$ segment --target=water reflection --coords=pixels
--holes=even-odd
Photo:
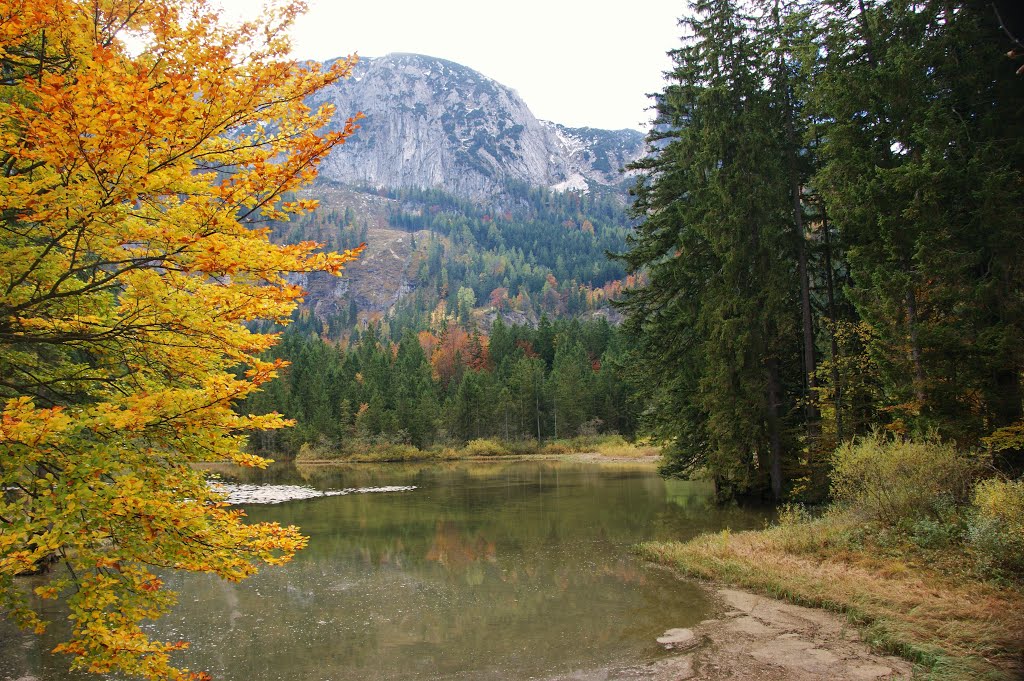
[[[463,571],[472,566],[479,564],[481,560],[491,563],[497,562],[495,542],[489,541],[481,535],[471,538],[465,535],[455,523],[448,521],[438,521],[433,541],[425,556],[425,560],[435,562],[449,570]]]
[[[298,524],[311,537],[310,546],[285,568],[269,569],[239,585],[200,575],[170,575],[167,582],[182,595],[176,613],[152,626],[153,635],[193,641],[180,664],[211,671],[217,679],[256,681],[276,679],[516,679],[548,676],[612,663],[648,660],[662,654],[653,639],[668,627],[692,625],[705,617],[709,605],[698,588],[631,557],[628,546],[643,539],[691,536],[706,529],[760,527],[764,514],[714,508],[709,488],[693,483],[665,482],[647,468],[525,462],[499,462],[483,464],[276,467],[264,473],[220,468],[223,478],[237,481],[308,485],[322,490],[391,485],[416,485],[410,493],[325,497],[246,509],[252,519]],[[0,640],[0,679],[31,673],[44,680],[75,678],[38,653],[40,642],[23,649],[20,638]]]

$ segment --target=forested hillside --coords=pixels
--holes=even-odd
[[[258,414],[277,410],[297,421],[297,427],[284,431],[266,431],[252,443],[263,451],[296,454],[305,444],[335,456],[385,449],[396,444],[421,448],[489,438],[538,441],[610,432],[631,436],[636,426],[635,405],[628,399],[634,390],[622,380],[623,333],[603,319],[585,322],[562,319],[551,322],[543,315],[538,326],[508,326],[498,317],[487,336],[475,328],[470,332],[455,322],[443,323],[438,331],[403,329],[395,340],[381,335],[381,327],[374,323],[352,333],[344,344],[329,343],[316,334],[288,333],[267,359],[284,359],[291,363],[282,378],[248,399],[243,408]]]
[[[346,105],[350,97],[373,109],[361,122],[360,141],[332,154],[320,182],[293,198],[318,200],[318,210],[270,223],[272,240],[281,243],[319,242],[330,250],[366,247],[358,261],[348,265],[343,280],[316,272],[292,278],[307,293],[288,326],[257,321],[254,330],[284,332],[283,342],[266,356],[288,362],[281,378],[244,406],[260,413],[280,411],[299,424],[289,433],[266,433],[252,442],[257,449],[295,455],[304,444],[340,453],[402,444],[421,448],[491,437],[509,441],[542,441],[588,433],[634,434],[635,419],[620,361],[623,340],[617,326],[623,317],[610,303],[644,276],[626,274],[623,264],[607,256],[624,249],[632,226],[621,163],[638,155],[638,132],[577,129],[537,122],[514,93],[464,67],[418,55],[395,55],[366,63],[351,82],[320,94],[322,98]],[[361,175],[343,172],[358,157],[384,173],[373,187],[360,183]],[[491,129],[499,138],[466,150],[455,144],[471,130],[476,139]],[[472,191],[454,178],[467,162],[481,174]],[[438,167],[433,160],[451,143],[459,152]],[[503,147],[502,164],[485,154],[491,143]],[[505,123],[522,116],[533,137]],[[534,165],[547,171],[521,174]]]
[[[332,248],[350,248],[367,241],[372,252],[383,247],[396,260],[377,267],[367,266],[367,258],[351,267],[350,276],[340,282],[322,277],[301,282],[311,291],[305,306],[318,319],[317,331],[338,339],[359,321],[383,321],[418,330],[428,327],[428,317],[441,305],[469,326],[473,310],[504,314],[511,320],[536,324],[543,312],[553,317],[584,315],[599,310],[606,315],[618,316],[606,302],[628,285],[622,264],[608,260],[606,252],[622,250],[631,225],[622,196],[561,192],[510,184],[504,194],[486,203],[467,201],[438,190],[382,190],[374,194],[323,187],[311,193],[321,199],[321,207],[311,214],[274,226],[275,237],[291,244],[313,239]],[[362,291],[393,287],[396,295],[382,299]],[[401,239],[401,253],[394,249]]]
[[[629,361],[647,400],[646,428],[669,446],[666,473],[708,471],[726,493],[782,495],[824,486],[825,459],[837,443],[874,428],[919,438],[933,433],[964,448],[984,443],[1005,452],[996,464],[1007,470],[1019,465],[1024,357],[1024,177],[1024,82],[1006,51],[1012,45],[988,2],[806,2],[703,0],[691,4],[668,84],[658,98],[659,120],[649,138],[655,152],[634,166],[645,174],[636,188],[635,214],[642,222],[623,257],[629,272],[648,274],[649,284],[631,289],[623,305],[636,348]]]

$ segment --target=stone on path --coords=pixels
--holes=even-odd
[[[657,638],[657,642],[670,649],[683,650],[693,647],[698,643],[698,639],[692,630],[684,628],[674,628],[666,631],[661,636]]]

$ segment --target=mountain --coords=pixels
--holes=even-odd
[[[294,327],[338,339],[369,321],[385,321],[393,331],[408,328],[419,330],[436,324],[439,312],[457,315],[460,323],[488,328],[498,314],[511,323],[537,324],[543,314],[551,318],[601,316],[616,322],[619,314],[608,304],[628,283],[622,263],[608,260],[606,253],[623,251],[630,228],[625,192],[632,181],[619,170],[644,152],[644,136],[638,131],[569,127],[537,119],[515,91],[465,66],[423,55],[397,54],[360,61],[352,77],[317,94],[308,104],[332,103],[337,109],[335,126],[359,110],[365,114],[359,131],[321,163],[318,181],[304,193],[320,202],[318,211],[273,226],[275,239],[292,243],[313,239],[336,251],[366,242],[367,249],[340,279],[321,274],[299,275],[294,280],[308,291]]]
[[[642,154],[644,134],[632,129],[610,131],[591,128],[571,128],[537,119],[515,91],[463,65],[429,56],[399,53],[377,58],[361,58],[352,77],[318,93],[310,102],[313,106],[328,102],[336,106],[339,121],[360,110],[365,115],[358,133],[323,162],[320,171],[321,179],[350,186],[374,188],[440,189],[461,198],[488,199],[510,182],[561,190],[622,192],[628,181],[618,170]]]

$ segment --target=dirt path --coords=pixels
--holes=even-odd
[[[691,630],[692,638],[683,630],[675,630],[677,638],[685,640],[679,647],[689,647],[675,655],[646,665],[592,670],[561,676],[550,681],[624,681],[633,680],[656,681],[803,681],[820,680],[843,681],[875,681],[912,678],[912,664],[899,658],[877,655],[862,641],[857,630],[840,616],[826,611],[806,608],[732,589],[718,589],[717,593],[727,610],[718,619],[707,620]]]

